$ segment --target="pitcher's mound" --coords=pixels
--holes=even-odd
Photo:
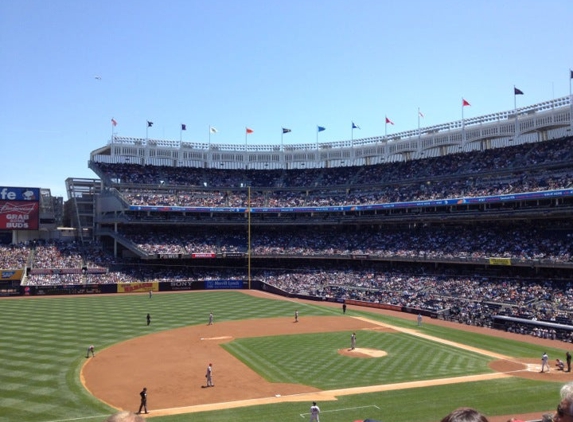
[[[347,356],[365,358],[377,358],[386,356],[387,354],[385,351],[376,349],[362,348],[356,348],[353,350],[347,348],[343,349],[338,349],[338,353],[342,355]]]

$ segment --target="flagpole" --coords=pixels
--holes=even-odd
[[[247,131],[247,127],[245,127],[245,152],[247,149],[247,138],[248,134]]]
[[[208,132],[208,147],[210,150],[211,146],[211,125],[209,125]]]
[[[354,124],[355,123],[351,122],[351,144],[353,144],[353,138]]]
[[[182,131],[182,125],[180,128],[180,144],[182,141],[182,133],[183,129]]]
[[[573,74],[573,70],[569,69],[569,86],[570,106],[570,125],[572,132],[573,130],[573,95],[572,88]]]
[[[464,99],[462,96],[462,145],[465,145],[465,131],[464,114],[464,109],[465,105],[464,103]]]
[[[516,92],[516,88],[514,84],[514,104],[515,122],[515,129],[514,140],[517,140],[518,134],[518,116],[516,102],[516,96],[517,98]]]
[[[421,137],[420,126],[420,109],[418,106],[418,113],[417,117],[418,125],[418,140],[419,142]]]
[[[111,143],[113,143],[114,133],[114,123],[113,125],[114,120],[112,117],[111,124],[111,140],[110,138]]]
[[[385,116],[385,138],[387,138],[387,127],[388,121],[387,116]]]
[[[516,92],[516,88],[514,84],[514,108],[515,112],[517,109],[516,104],[516,96],[517,98]],[[516,116],[517,116],[517,112],[516,111]]]
[[[281,151],[283,148],[283,143],[284,131],[281,127],[281,141],[280,139]]]

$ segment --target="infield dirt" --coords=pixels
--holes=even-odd
[[[217,323],[213,325],[191,326],[144,336],[115,345],[98,353],[96,358],[87,360],[81,372],[82,382],[93,395],[115,408],[123,410],[137,410],[139,403],[139,390],[145,386],[149,391],[151,413],[148,417],[169,415],[289,401],[317,401],[336,400],[337,396],[389,390],[491,379],[513,376],[566,383],[570,374],[556,371],[539,374],[539,360],[520,360],[449,342],[457,347],[472,350],[498,359],[489,366],[497,373],[418,382],[323,391],[304,385],[270,383],[218,345],[238,338],[323,332],[372,330],[392,332],[394,328],[368,319],[351,317],[347,310],[347,317],[301,317],[296,324],[292,317]],[[339,353],[358,358],[385,358],[384,350],[341,348]],[[426,323],[445,325],[507,338],[509,333],[429,319]],[[517,340],[558,347],[556,342],[527,336],[514,335]],[[213,363],[213,376],[215,387],[205,388],[205,374],[208,363]],[[415,320],[416,315],[405,315],[387,311],[367,309],[371,311]],[[489,417],[490,422],[503,422],[518,415]],[[261,292],[248,292],[253,295],[279,300],[283,299]],[[524,420],[540,418],[541,412],[533,415],[519,415]],[[400,329],[412,334],[427,337],[415,329]],[[340,305],[322,303],[331,306]]]

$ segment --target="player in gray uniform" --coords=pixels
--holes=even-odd
[[[214,387],[213,381],[212,378],[213,373],[212,369],[212,365],[213,364],[209,363],[206,373],[207,387]]]
[[[88,359],[91,352],[92,357],[95,357],[95,349],[94,345],[90,345],[87,349],[86,359],[87,357]]]

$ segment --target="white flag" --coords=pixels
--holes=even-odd
[[[210,127],[210,132],[214,134],[218,132],[218,130],[216,128],[212,127]]]

